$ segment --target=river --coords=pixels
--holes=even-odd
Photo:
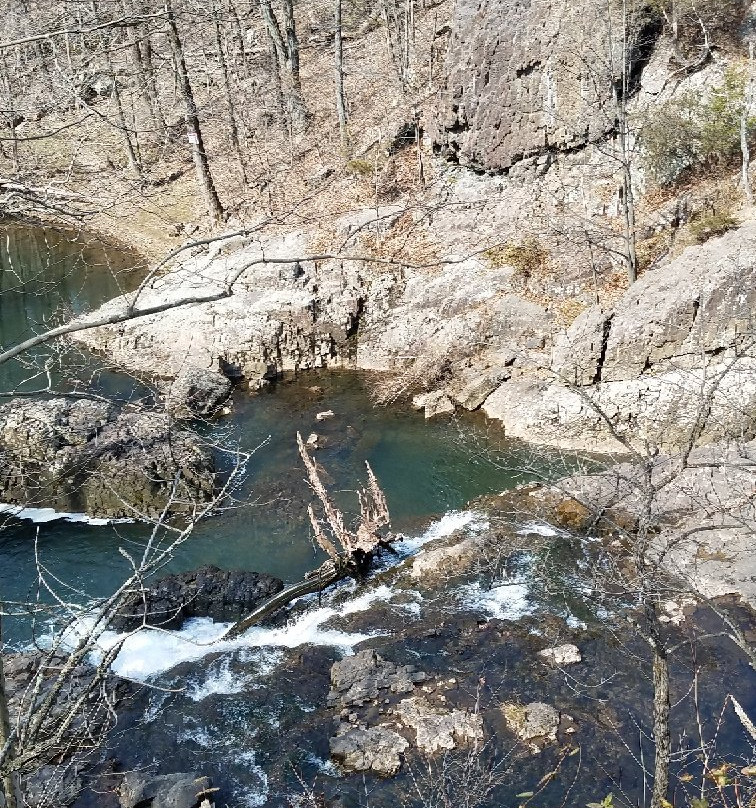
[[[616,805],[642,805],[649,784],[642,765],[654,756],[649,723],[650,684],[647,649],[613,610],[592,608],[590,543],[512,510],[503,512],[499,524],[468,502],[540,476],[564,472],[563,457],[503,439],[499,430],[475,416],[427,421],[409,408],[372,406],[370,376],[330,371],[283,380],[261,395],[236,390],[230,414],[203,428],[209,437],[254,452],[235,504],[205,521],[177,553],[168,570],[191,569],[205,563],[272,573],[291,582],[322,560],[311,544],[305,509],[310,496],[296,452],[295,433],[317,432],[323,447],[316,453],[341,504],[354,513],[354,488],[368,459],[385,490],[396,530],[407,535],[397,557],[387,561],[365,582],[345,582],[321,597],[312,596],[232,643],[216,643],[225,627],[202,619],[189,621],[179,633],[142,632],[118,657],[116,671],[148,684],[121,712],[117,729],[102,754],[120,769],[210,774],[219,788],[218,806],[342,806],[348,808],[431,805],[560,807],[601,800],[613,791]],[[482,714],[490,736],[476,756],[411,759],[395,780],[343,775],[329,759],[328,737],[334,732],[334,712],[325,706],[330,665],[341,656],[367,646],[399,664],[415,664],[427,674],[426,684],[415,690],[450,706]],[[0,342],[6,347],[48,324],[97,304],[136,283],[143,272],[133,257],[95,242],[44,229],[1,226]],[[705,638],[676,653],[672,663],[674,764],[680,787],[701,775],[696,733],[704,732],[712,760],[749,761],[749,747],[725,697],[732,692],[750,715],[756,714],[754,674],[730,643]],[[142,524],[96,525],[59,519],[39,522],[6,518],[0,531],[0,597],[7,601],[33,600],[37,596],[34,538],[47,569],[83,596],[109,593],[127,571],[118,549],[146,536]],[[48,363],[53,389],[66,391],[92,384],[96,391],[124,399],[149,396],[149,391],[90,356],[47,348],[1,369],[0,393],[43,388],[44,375],[28,381],[30,359]],[[492,556],[463,575],[429,583],[414,578],[411,564],[427,543],[455,534],[466,538],[489,534],[511,549],[504,564]],[[506,704],[554,703],[561,712],[559,741],[536,753],[515,745],[502,724]],[[536,652],[564,640],[579,643],[584,663],[565,670],[544,665]],[[106,808],[117,804],[107,777],[80,797],[79,806]],[[29,642],[29,621],[21,618],[5,622],[6,640],[19,647]],[[354,720],[378,720],[401,697],[388,693],[385,702],[368,705]],[[499,779],[489,797],[475,803],[471,795],[493,772]],[[457,790],[451,802],[438,801],[438,784]],[[317,413],[332,409],[334,417],[318,422]],[[693,670],[699,675],[693,702]]]

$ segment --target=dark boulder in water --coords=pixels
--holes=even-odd
[[[111,623],[112,628],[121,631],[131,631],[144,624],[176,629],[187,619],[194,617],[209,617],[218,622],[236,621],[256,608],[283,588],[283,582],[271,575],[249,571],[224,571],[210,564],[193,571],[167,576],[141,591],[134,592],[127,600],[120,613]]]

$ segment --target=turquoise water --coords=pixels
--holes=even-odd
[[[306,374],[275,386],[271,391],[253,396],[241,390],[235,394],[232,414],[203,429],[211,438],[248,451],[257,448],[249,463],[244,484],[226,509],[198,526],[193,536],[178,550],[171,569],[190,569],[206,563],[268,572],[293,581],[322,560],[311,544],[306,509],[310,494],[296,450],[295,434],[317,432],[323,446],[316,453],[336,498],[347,514],[354,514],[357,505],[354,487],[364,480],[364,461],[368,459],[385,490],[396,531],[410,531],[447,510],[461,508],[476,495],[502,490],[529,477],[507,468],[523,465],[527,454],[523,446],[503,441],[499,430],[489,428],[482,419],[472,417],[429,421],[411,410],[372,406],[369,378],[356,372]],[[101,302],[122,288],[132,287],[140,272],[127,273],[134,260],[108,251],[101,245],[88,243],[86,248],[50,236],[48,232],[14,229],[7,230],[5,240],[14,249],[10,261],[5,247],[0,300],[3,345],[33,332],[44,322]],[[52,574],[83,594],[97,596],[110,592],[128,572],[118,548],[134,549],[147,535],[144,525],[91,526],[60,521],[42,524],[6,519],[0,535],[0,598],[10,602],[36,599],[37,579],[33,546],[36,536],[41,558]],[[132,380],[112,374],[94,376],[98,389],[130,391]],[[4,369],[0,382],[4,391],[13,390],[26,370],[18,365]],[[84,384],[80,367],[73,382],[67,373],[64,385]],[[318,423],[316,413],[332,409],[335,417]],[[25,281],[16,286],[8,282],[9,272]],[[10,636],[22,629],[7,626]],[[30,265],[21,266],[26,255]]]

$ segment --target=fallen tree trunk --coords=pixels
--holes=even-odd
[[[221,640],[232,640],[237,638],[250,628],[282,608],[288,605],[294,600],[305,595],[322,591],[329,586],[346,577],[350,574],[350,569],[345,565],[337,565],[332,560],[328,560],[316,570],[309,572],[303,580],[286,588],[272,597],[248,615],[237,622],[222,636]]]
[[[354,531],[347,529],[343,515],[330,497],[319,475],[319,467],[309,455],[299,432],[297,438],[300,455],[307,471],[309,484],[321,503],[324,519],[318,518],[311,504],[307,508],[315,539],[330,558],[316,570],[307,574],[303,580],[284,589],[231,627],[223,636],[223,641],[237,638],[250,628],[301,596],[322,591],[334,583],[348,576],[363,571],[376,552],[382,547],[388,547],[396,538],[392,533],[382,534],[382,530],[391,524],[385,496],[367,462],[368,486],[357,491],[360,507],[360,522]]]

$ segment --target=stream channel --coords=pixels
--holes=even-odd
[[[542,474],[565,472],[556,455],[532,468],[531,451],[474,416],[428,421],[408,408],[376,408],[371,403],[369,378],[354,372],[306,373],[255,396],[241,390],[234,393],[232,412],[211,425],[211,436],[253,452],[237,505],[203,522],[165,571],[191,570],[203,564],[270,573],[293,582],[323,560],[311,543],[305,508],[311,497],[296,453],[295,434],[317,432],[324,446],[316,454],[344,511],[355,513],[354,489],[368,460],[385,490],[395,529],[410,538],[368,581],[343,583],[322,597],[312,596],[233,643],[211,644],[225,629],[209,620],[191,620],[177,634],[142,632],[115,662],[119,673],[169,690],[142,689],[122,716],[106,756],[117,760],[117,767],[208,774],[219,788],[218,806],[296,806],[294,797],[313,785],[330,806],[383,806],[407,804],[430,804],[434,778],[426,764],[408,764],[396,780],[344,776],[328,757],[334,717],[325,704],[330,664],[356,648],[371,647],[398,664],[416,664],[435,682],[447,681],[446,703],[483,712],[487,728],[497,728],[504,701],[555,703],[580,726],[576,744],[567,736],[539,755],[520,754],[511,738],[486,744],[479,778],[497,766],[505,773],[482,805],[577,806],[620,788],[630,800],[641,801],[645,783],[638,764],[639,753],[652,754],[645,711],[650,692],[643,647],[635,640],[602,629],[611,615],[591,613],[580,601],[586,591],[584,545],[563,531],[510,514],[498,529],[517,547],[505,566],[457,580],[417,587],[396,562],[418,553],[425,542],[457,533],[471,537],[493,529],[487,516],[467,505],[477,497],[501,492]],[[4,347],[22,340],[46,323],[55,323],[133,287],[141,273],[133,256],[47,229],[0,225],[0,342]],[[95,598],[112,591],[128,572],[117,547],[138,544],[147,534],[141,524],[94,525],[37,511],[28,519],[3,518],[0,534],[0,597],[9,602],[36,598],[35,534],[44,563],[61,581]],[[0,368],[0,392],[30,392],[46,386],[45,374],[30,379],[29,359],[47,366],[55,390],[88,389],[118,398],[146,397],[150,392],[126,376],[108,371],[97,358],[48,346],[19,362]],[[715,722],[726,692],[735,692],[750,715],[756,714],[753,673],[727,644],[708,644],[706,662],[713,677],[700,687],[703,722]],[[550,670],[537,661],[536,651],[557,640],[577,642],[591,667],[576,674]],[[529,574],[536,561],[548,556],[573,593],[555,598]],[[30,640],[28,622],[7,620],[4,639],[21,648]],[[728,714],[723,721],[722,746],[742,754],[741,733]],[[79,799],[82,806],[117,806],[116,798],[97,787]],[[675,668],[676,686],[690,685],[690,665],[687,659]],[[534,802],[522,797],[551,769],[557,773],[539,788]],[[315,415],[331,409],[335,417],[319,423]],[[691,724],[688,716],[675,729],[684,736]],[[681,752],[676,769],[684,772],[688,760]]]

